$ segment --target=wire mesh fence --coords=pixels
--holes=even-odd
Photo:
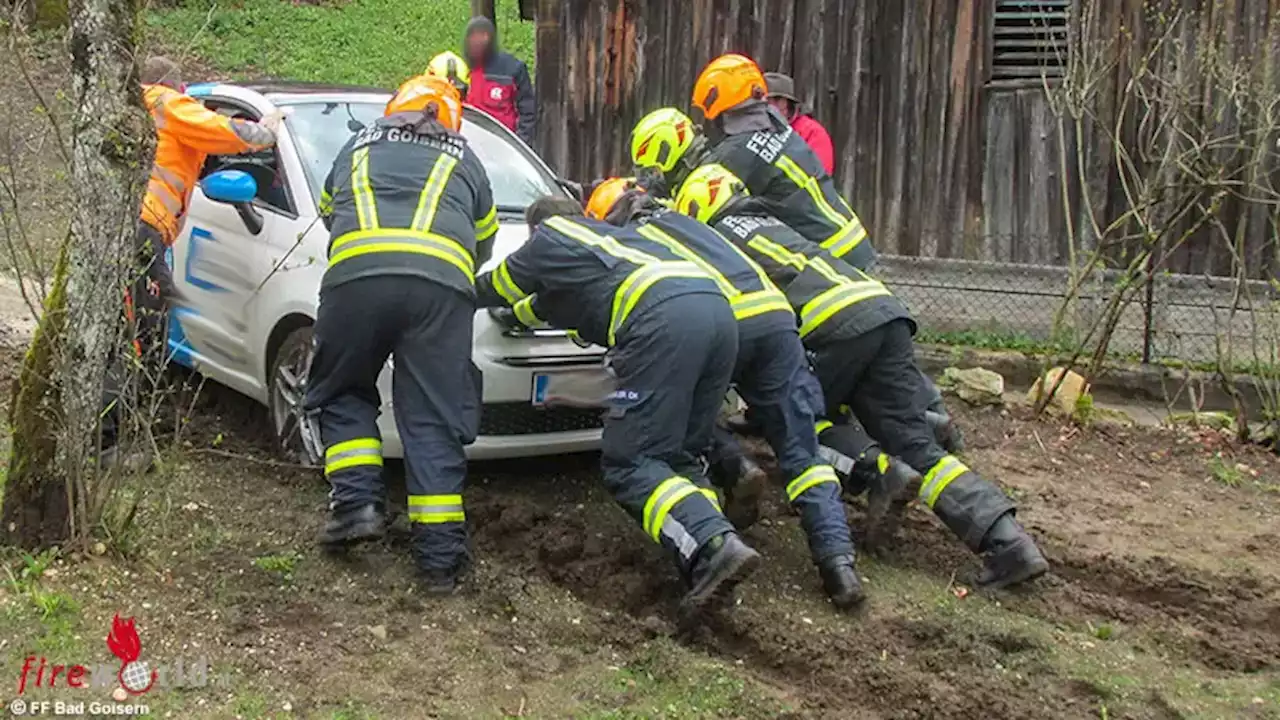
[[[1105,326],[1114,325],[1107,348],[1108,354],[1133,361],[1213,366],[1221,359],[1236,367],[1258,364],[1277,366],[1277,342],[1280,338],[1280,295],[1276,283],[1156,272],[1150,284],[1142,277],[1127,280],[1120,270],[1101,270],[1076,283],[1067,267],[882,255],[876,272],[911,309],[920,326],[919,340],[1039,353],[1070,352],[1081,345],[1091,355]]]

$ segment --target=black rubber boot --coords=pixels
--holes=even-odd
[[[1001,516],[988,531],[982,543],[981,550],[983,555],[984,567],[977,584],[984,589],[1000,589],[1029,581],[1046,573],[1050,566],[1030,536],[1016,521],[1013,512]]]
[[[849,610],[861,605],[866,598],[854,564],[854,557],[850,555],[840,555],[828,558],[819,563],[819,571],[825,592],[839,610]]]
[[[386,530],[385,518],[374,504],[368,504],[358,508],[340,512],[331,512],[330,517],[320,537],[320,544],[327,552],[341,552],[361,542],[378,540],[384,537]]]
[[[964,448],[963,436],[961,430],[950,415],[933,411],[926,411],[926,419],[938,443],[950,454],[954,455],[963,452]]]
[[[760,512],[759,502],[768,481],[767,473],[751,459],[744,455],[739,460],[739,475],[732,484],[724,488],[725,502],[723,513],[738,531],[743,531],[754,525],[759,520]]]
[[[729,597],[736,586],[758,566],[760,559],[759,554],[743,542],[736,532],[727,532],[707,542],[699,551],[690,574],[690,589],[681,601],[681,613],[696,612],[715,600]]]
[[[471,565],[469,557],[464,557],[451,567],[447,568],[426,568],[419,566],[417,574],[424,591],[429,595],[441,596],[453,594],[457,589],[461,581],[469,571]]]
[[[876,450],[860,461],[859,465],[872,462],[875,472],[861,474],[868,477],[867,492],[866,544],[869,549],[882,550],[891,543],[909,504],[917,497],[922,481],[921,475],[904,462]]]

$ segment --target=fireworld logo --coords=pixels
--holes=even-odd
[[[18,694],[22,695],[30,688],[54,689],[59,688],[114,688],[113,697],[119,702],[130,696],[140,696],[158,688],[182,687],[186,688],[203,687],[209,684],[208,663],[204,657],[191,662],[181,657],[175,663],[152,668],[142,657],[142,643],[137,631],[135,617],[122,620],[118,614],[113,619],[111,628],[106,638],[107,647],[118,660],[118,668],[108,664],[51,664],[46,657],[26,656],[21,670],[18,685]]]

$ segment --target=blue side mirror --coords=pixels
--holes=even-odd
[[[201,181],[201,188],[208,198],[215,201],[231,204],[238,204],[251,203],[257,194],[257,184],[255,179],[249,174],[243,171],[235,170],[222,170],[209,175]]]

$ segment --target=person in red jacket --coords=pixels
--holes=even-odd
[[[794,94],[794,81],[790,76],[780,73],[766,73],[767,99],[790,123],[792,127],[807,143],[813,150],[829,175],[834,173],[834,154],[832,140],[826,129],[811,116],[800,111],[800,104]]]
[[[466,102],[492,115],[532,146],[534,142],[536,130],[536,100],[526,64],[509,54],[499,50],[496,27],[487,17],[473,17],[467,25],[464,40],[464,52],[470,68],[470,85],[466,97]]]

